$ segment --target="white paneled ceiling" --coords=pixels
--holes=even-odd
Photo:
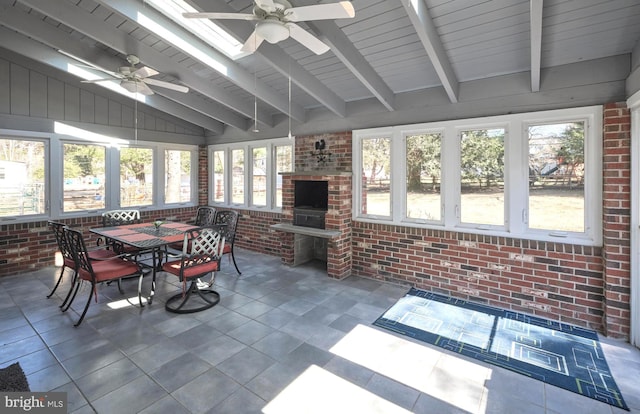
[[[210,48],[222,68],[215,68],[140,25],[136,18],[141,13],[152,17],[191,44],[204,44],[141,0],[0,0],[0,47],[57,68],[50,56],[38,52],[43,46],[53,51],[61,49],[90,63],[113,70],[125,63],[127,54],[136,54],[143,64],[162,72],[155,79],[189,86],[191,92],[182,94],[151,87],[156,93],[171,102],[169,108],[185,107],[209,118],[221,128],[202,125],[210,143],[284,136],[290,114],[295,132],[312,133],[468,116],[566,106],[599,103],[604,99],[624,99],[624,80],[631,72],[632,54],[640,38],[640,1],[634,0],[352,0],[356,18],[305,22],[299,25],[327,43],[332,49],[319,56],[290,38],[275,45],[263,43],[257,52],[234,61]],[[254,5],[250,0],[188,0],[199,11],[251,13]],[[243,43],[253,30],[251,22],[228,20],[218,22]],[[291,0],[294,7],[335,1]],[[257,100],[260,134],[252,132]],[[599,84],[601,89],[580,87]],[[538,23],[535,17],[539,11],[542,17]],[[289,76],[292,84],[289,103]],[[605,70],[614,63],[615,70]],[[61,54],[58,59],[71,59]]]

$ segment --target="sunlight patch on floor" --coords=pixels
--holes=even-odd
[[[491,373],[490,369],[455,356],[446,354],[423,345],[412,342],[364,325],[358,325],[330,350],[334,354],[365,367],[389,378],[462,409],[476,411],[485,391],[484,383]]]
[[[306,413],[310,414],[345,413],[351,414],[356,413],[379,414],[409,414],[409,411],[390,402],[346,380],[313,364],[290,384],[277,396],[263,408],[263,414],[293,414]]]
[[[107,306],[112,309],[120,309],[128,307],[137,306],[139,306],[139,300],[137,294],[136,296],[119,300],[113,301],[108,303]],[[143,297],[142,300],[143,304],[147,304],[147,299]]]

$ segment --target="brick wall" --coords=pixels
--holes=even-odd
[[[248,210],[239,210],[239,219],[237,227],[235,245],[239,247],[272,255],[280,256],[281,251],[281,247],[285,241],[283,238],[283,233],[276,233],[269,227],[274,224],[278,224],[282,222],[282,215],[278,213],[265,212]]]
[[[295,138],[295,163],[294,170],[297,172],[310,171],[352,171],[352,134],[350,132],[334,133],[310,136],[301,136]],[[326,162],[319,161],[318,157],[319,153],[315,149],[315,143],[320,140],[324,140],[326,146],[324,153],[329,154]]]
[[[353,235],[353,273],[377,279],[399,283],[473,301],[541,316],[602,331],[602,268],[601,249],[589,247],[442,231],[354,222]]]
[[[199,146],[198,153],[198,205],[207,205],[208,203],[209,173],[208,175],[208,149],[206,145],[201,145],[203,146]]]
[[[44,267],[54,265],[55,255],[58,246],[46,220],[26,223],[5,225],[0,226],[0,277],[38,269]],[[163,219],[181,221],[192,220],[195,216],[196,208],[190,208],[161,210],[150,212],[141,211],[141,218],[145,221],[151,221],[157,219]],[[95,245],[97,237],[88,231],[93,227],[99,227],[103,224],[101,216],[56,220],[74,228],[82,230],[88,246]]]
[[[630,204],[630,163],[631,127],[630,112],[624,103],[604,105],[603,164],[604,169],[603,180],[603,223],[604,293],[604,331],[610,336],[629,338],[630,333]]]

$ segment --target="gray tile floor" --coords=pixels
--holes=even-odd
[[[67,391],[70,412],[77,413],[312,413],[607,413],[626,412],[594,400],[519,375],[410,340],[372,326],[372,322],[406,292],[407,288],[356,277],[338,281],[330,279],[317,263],[294,268],[283,266],[278,258],[238,249],[237,255],[243,275],[239,278],[225,258],[222,271],[216,277],[216,286],[222,297],[219,306],[189,316],[166,313],[163,300],[180,289],[177,280],[160,273],[156,298],[150,306],[137,307],[135,280],[123,282],[127,293],[122,297],[115,286],[99,286],[99,303],[92,303],[84,323],[77,329],[72,326],[88,292],[86,286],[70,312],[60,313],[61,296],[45,298],[56,278],[58,269],[50,268],[0,279],[0,367],[19,360],[27,375],[32,391]],[[640,413],[640,350],[622,342],[603,338],[603,347],[614,376],[632,412]],[[60,296],[68,289],[66,284],[59,290]]]

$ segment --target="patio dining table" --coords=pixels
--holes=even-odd
[[[184,232],[198,227],[190,224],[178,222],[165,221],[158,227],[152,222],[106,227],[94,228],[90,229],[90,232],[106,238],[135,248],[142,252],[151,253],[152,257],[151,267],[144,262],[144,259],[138,260],[141,264],[151,268],[152,280],[150,293],[146,301],[151,304],[155,293],[157,268],[159,267],[162,256],[161,250],[166,246],[170,244],[182,241],[184,236]],[[140,305],[144,306],[142,302],[141,288],[142,278],[140,278],[138,289],[138,293]]]

